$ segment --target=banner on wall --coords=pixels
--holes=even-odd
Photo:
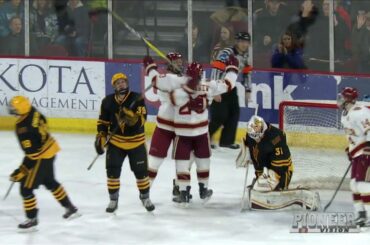
[[[7,115],[7,106],[11,97],[18,94],[25,95],[31,99],[33,105],[38,108],[48,117],[63,118],[97,118],[100,107],[101,101],[106,95],[114,92],[111,83],[111,77],[118,72],[123,72],[128,76],[130,89],[142,93],[150,83],[144,75],[142,63],[101,62],[30,59],[8,59],[0,59],[0,115]],[[370,94],[370,77],[362,77],[310,74],[286,72],[253,71],[251,75],[252,83],[252,102],[245,106],[244,89],[238,82],[237,86],[239,97],[239,103],[241,107],[240,121],[245,122],[254,114],[258,104],[258,115],[262,116],[267,122],[278,123],[278,106],[282,100],[336,100],[338,88],[346,86],[353,86],[358,88],[361,94]],[[145,92],[145,97],[149,115],[156,115],[160,104],[156,92],[152,89]],[[206,76],[210,77],[210,69],[206,69]],[[162,71],[166,67],[159,67]]]
[[[16,95],[26,95],[31,101],[33,106],[37,107],[40,111],[49,117],[60,118],[97,118],[99,111],[101,101],[105,95],[105,62],[73,61],[33,59],[0,59],[0,115],[7,115],[7,107],[11,98]]]

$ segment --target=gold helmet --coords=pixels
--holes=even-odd
[[[117,73],[113,75],[111,81],[112,86],[114,86],[115,81],[117,81],[119,79],[123,79],[127,81],[127,76],[123,73]]]
[[[23,115],[28,113],[31,109],[31,104],[28,98],[24,96],[15,96],[10,100],[9,107],[9,113],[15,115]]]
[[[247,124],[247,130],[248,136],[255,140],[259,141],[263,136],[267,128],[267,125],[262,117],[260,117],[255,115],[251,117],[251,118]]]

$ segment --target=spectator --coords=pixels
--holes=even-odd
[[[199,26],[193,23],[192,30],[192,38],[193,56],[193,60],[196,61],[200,63],[208,63],[209,61],[209,53],[210,48],[206,46],[199,33]],[[188,54],[188,48],[187,31],[187,27],[186,25],[185,33],[186,33],[183,38],[178,49],[177,49],[180,54],[184,55]]]
[[[289,21],[289,17],[285,10],[285,4],[278,0],[267,0],[266,7],[262,9],[256,10],[255,14],[255,18],[254,25],[256,27],[255,31],[254,46],[255,53],[271,53],[272,46],[277,44],[281,35],[286,29],[288,25]]]
[[[68,23],[64,26],[62,35],[57,37],[55,43],[65,46],[68,51],[73,55],[81,57],[85,57],[87,53],[87,50],[89,38],[90,25],[89,21],[88,10],[83,4],[80,0],[69,0],[67,4]]]
[[[329,18],[330,0],[323,0],[321,10],[314,24],[310,28],[305,38],[305,50],[306,64],[309,69],[316,70],[328,71],[329,69]],[[349,32],[345,25],[343,20],[335,13],[334,18],[334,23],[335,43],[334,41],[335,59],[338,60],[342,60],[345,56],[345,41],[346,35],[349,35]]]
[[[21,18],[21,20],[23,20],[24,12],[23,13],[24,8],[21,0],[12,0],[8,2],[6,2],[1,6],[0,11],[0,37],[4,37],[8,35],[10,32],[9,26],[10,20],[12,17],[17,16]]]
[[[281,38],[280,42],[277,46],[272,56],[271,60],[271,64],[273,68],[277,68],[298,69],[304,69],[306,68],[303,61],[303,50],[299,46],[295,37],[291,32],[286,32]]]
[[[304,0],[301,5],[301,9],[297,15],[293,17],[292,23],[288,26],[287,31],[291,32],[296,36],[300,46],[304,47],[305,39],[306,34],[307,36],[308,28],[314,24],[317,18],[318,14],[318,8],[313,4],[312,0]]]
[[[370,73],[370,11],[366,15],[364,10],[359,10],[358,13],[356,22],[352,32],[352,48],[354,56],[358,62],[357,71],[363,73]]]
[[[25,47],[24,42],[25,42],[24,38],[24,34],[22,26],[22,19],[17,16],[13,16],[9,21],[9,25],[10,33],[4,38],[3,39],[3,43],[6,45],[1,45],[2,52],[1,53],[5,55],[24,55],[25,53]]]
[[[217,57],[220,51],[229,46],[233,46],[234,42],[234,36],[233,27],[230,25],[226,25],[221,27],[219,37],[219,42],[216,44],[211,52],[211,62],[215,60],[216,60]]]
[[[33,3],[33,7],[30,13],[30,24],[31,46],[31,54],[40,54],[41,49],[54,41],[58,33],[58,28],[57,17],[55,13],[50,0],[35,0]]]

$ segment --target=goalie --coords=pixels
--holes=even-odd
[[[237,167],[248,167],[248,163],[253,163],[255,171],[255,178],[252,183],[252,185],[247,188],[249,196],[249,208],[256,210],[294,210],[301,209],[316,210],[320,207],[319,194],[305,189],[288,189],[293,173],[293,165],[289,148],[286,141],[286,136],[284,132],[277,128],[267,123],[260,116],[252,116],[247,126],[247,135],[243,140],[241,150],[236,160]]]

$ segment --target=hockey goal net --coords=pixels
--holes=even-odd
[[[282,101],[279,107],[279,126],[287,135],[288,144],[291,149],[292,158],[295,168],[292,180],[292,186],[298,185],[315,189],[335,189],[339,183],[348,166],[349,162],[344,150],[347,146],[347,142],[341,124],[341,112],[337,106],[336,101],[320,101],[296,100],[294,101]],[[349,179],[350,175],[349,173],[341,189],[349,189]],[[370,107],[369,103],[363,103]]]

